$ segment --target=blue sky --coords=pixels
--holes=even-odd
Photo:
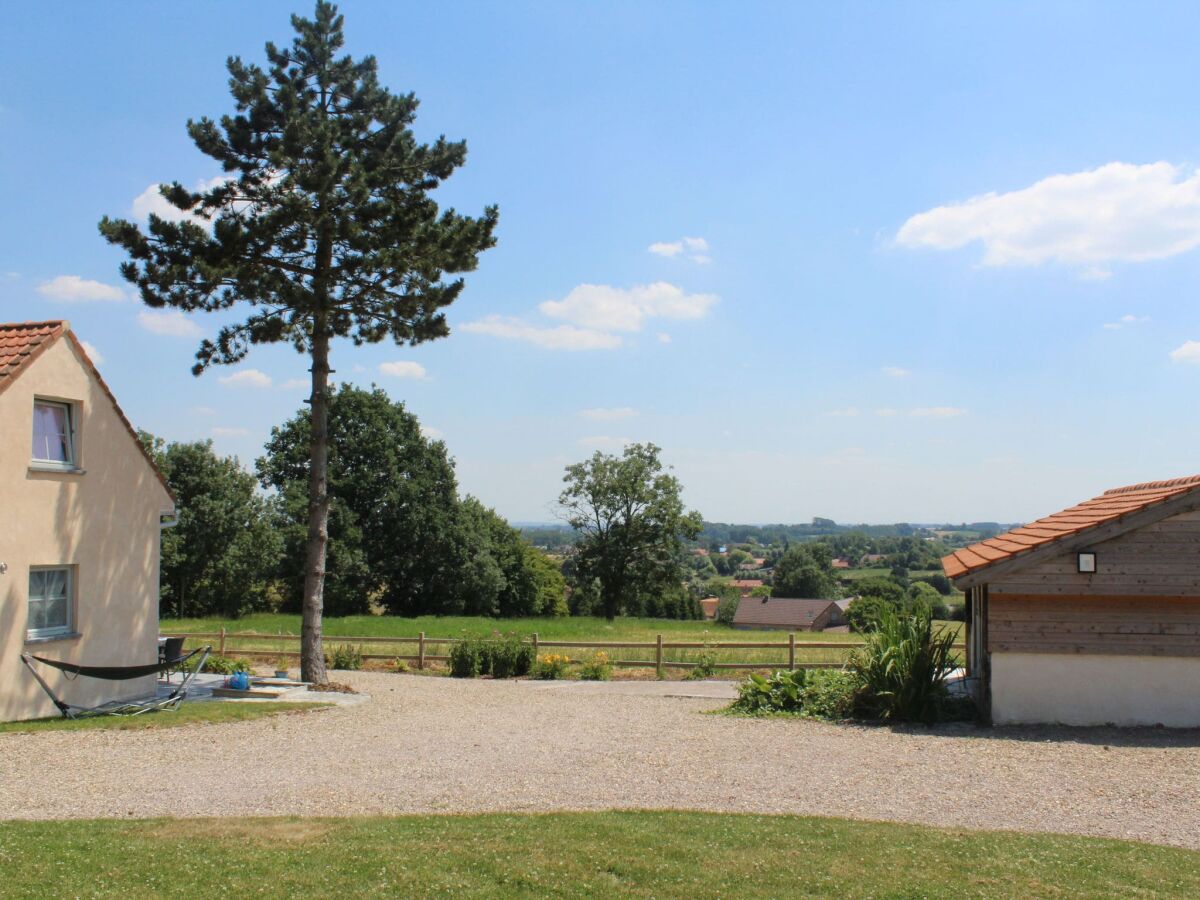
[[[384,84],[422,99],[417,134],[468,139],[468,164],[439,191],[439,201],[469,212],[500,204],[499,240],[450,312],[451,338],[415,348],[336,346],[337,378],[382,386],[449,444],[463,487],[514,520],[550,520],[564,465],[631,439],[656,441],[685,484],[686,500],[713,521],[804,521],[817,514],[843,521],[1029,520],[1115,485],[1199,472],[1200,309],[1196,301],[1200,237],[1199,7],[1183,5],[1060,4],[345,3],[349,52],[377,55]],[[270,428],[301,406],[306,362],[287,347],[257,348],[241,367],[193,378],[188,372],[199,337],[216,329],[212,320],[155,318],[131,298],[116,270],[122,257],[96,234],[100,216],[143,213],[157,181],[203,182],[219,172],[186,138],[185,119],[228,112],[225,56],[261,61],[264,41],[288,42],[290,3],[123,3],[26,5],[8,10],[0,64],[0,321],[65,317],[102,358],[101,369],[133,421],[171,440],[206,438],[251,465]]]

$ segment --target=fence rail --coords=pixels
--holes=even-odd
[[[667,659],[667,652],[676,650],[718,653],[725,657],[738,655],[725,652],[736,650],[779,651],[778,658],[763,658],[763,653],[751,654],[761,658],[718,661],[708,663],[719,669],[763,669],[783,667],[838,668],[844,665],[849,652],[862,644],[852,641],[797,641],[795,632],[788,632],[786,641],[666,641],[660,633],[654,641],[564,641],[542,640],[536,632],[521,640],[539,652],[543,649],[642,650],[647,652],[644,659],[612,659],[613,666],[632,668],[694,668],[699,660]],[[216,641],[218,654],[300,659],[300,636],[289,632],[230,632],[223,628],[215,632],[163,632],[167,636],[199,641]],[[430,653],[427,648],[457,644],[474,638],[429,637],[422,631],[416,636],[358,636],[324,635],[327,644],[381,645],[391,645],[399,649],[415,644],[417,653],[362,653],[363,660],[401,660],[415,663],[422,670],[431,662],[446,662],[451,658],[447,653]],[[955,643],[952,649],[961,655],[965,653],[965,644]],[[582,661],[572,657],[572,664]]]

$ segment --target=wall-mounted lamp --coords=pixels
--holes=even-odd
[[[1077,568],[1079,573],[1091,574],[1096,572],[1096,556],[1095,552],[1079,552],[1077,556]]]

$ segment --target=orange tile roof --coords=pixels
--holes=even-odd
[[[1122,518],[1130,514],[1200,488],[1200,475],[1150,482],[1108,490],[1099,496],[1000,535],[955,551],[942,559],[943,568],[949,578],[958,578],[1042,546]]]
[[[68,326],[64,320],[41,322],[0,324],[0,391],[4,390],[19,375],[23,368],[35,359],[60,336]]]

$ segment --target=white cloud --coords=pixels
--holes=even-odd
[[[211,434],[215,437],[227,437],[246,436],[250,433],[248,429],[240,427],[236,427],[214,426],[211,430]]]
[[[565,325],[550,327],[542,327],[529,324],[518,318],[490,315],[481,320],[462,324],[461,330],[474,333],[485,334],[508,339],[525,341],[547,349],[578,351],[619,348],[623,340],[618,336],[591,329]]]
[[[638,415],[638,411],[631,407],[618,407],[616,408],[593,408],[581,410],[578,414],[580,417],[595,421],[614,421],[633,417]]]
[[[590,447],[596,449],[622,449],[629,444],[633,443],[633,439],[626,437],[619,437],[604,435],[597,435],[580,438],[577,443],[581,446]]]
[[[708,255],[709,245],[706,239],[699,237],[685,237],[675,241],[665,242],[656,242],[649,245],[647,249],[649,253],[669,258],[674,258],[684,254],[688,259],[698,264],[709,264],[712,258]]]
[[[182,312],[178,310],[155,311],[143,310],[137,314],[137,321],[141,327],[156,334],[179,337],[188,337],[200,335],[201,330],[195,323]]]
[[[420,424],[420,433],[427,439],[432,440],[441,440],[444,436],[443,432],[439,429],[435,427],[423,424]]]
[[[680,287],[664,282],[656,282],[651,284],[625,289],[604,285],[582,284],[573,289],[561,300],[544,301],[538,308],[547,316],[564,320],[583,327],[603,331],[640,331],[647,319],[656,318],[679,320],[693,320],[703,318],[719,299],[713,294],[687,294]]]
[[[252,369],[243,369],[225,376],[221,376],[217,379],[224,384],[237,387],[268,388],[272,387],[272,380],[270,376],[260,370]]]
[[[126,294],[120,288],[93,280],[84,279],[76,275],[61,275],[38,285],[37,291],[48,298],[65,302],[122,301],[126,299]]]
[[[395,377],[419,380],[426,380],[428,376],[425,367],[417,362],[409,361],[393,361],[379,364],[379,371],[384,374],[390,375]]]
[[[1110,330],[1116,330],[1133,325],[1144,323],[1149,321],[1149,316],[1136,316],[1131,314],[1127,314],[1119,318],[1116,322],[1104,323],[1103,328]]]
[[[1169,354],[1172,361],[1177,363],[1200,364],[1200,341],[1188,340]]]
[[[881,370],[886,376],[893,378],[904,378],[911,374],[910,371],[904,368],[896,366],[884,366]]]
[[[683,250],[683,245],[682,241],[677,241],[673,242],[659,242],[653,243],[647,248],[650,253],[670,258],[679,255]]]
[[[520,318],[493,314],[477,321],[466,323],[460,327],[465,331],[524,341],[549,349],[578,350],[616,349],[624,344],[623,340],[616,332],[639,332],[649,319],[693,320],[703,318],[720,298],[711,294],[688,294],[678,287],[663,281],[627,289],[603,285],[583,284],[574,288],[561,300],[544,301],[538,308],[548,318],[566,320],[565,324],[554,326],[534,324]],[[657,336],[659,343],[670,343],[670,336],[660,332]]]
[[[94,365],[98,366],[102,364],[104,360],[103,356],[95,346],[86,340],[81,340],[80,343],[88,357]]]
[[[938,418],[948,418],[961,416],[966,414],[966,410],[962,408],[950,407],[922,407],[911,409],[910,415],[915,417]]]
[[[1000,194],[992,192],[955,204],[938,207],[910,217],[895,237],[900,245],[912,248],[955,249],[979,240],[984,246],[983,265],[1036,265],[1052,261],[1080,268],[1086,278],[1107,277],[1106,263],[1154,261],[1186,252],[1200,245],[1200,173],[1164,161],[1143,165],[1114,162],[1090,171],[1050,176],[1024,189]]]
[[[204,221],[190,213],[183,212],[171,204],[160,194],[160,183],[152,183],[133,200],[131,211],[135,218],[145,220],[151,212],[163,219],[176,222],[191,218],[197,221]],[[192,189],[196,193],[207,191],[233,178],[228,175],[218,175],[213,178],[196,182]]]
[[[836,409],[828,411],[826,415],[833,417],[843,417],[847,418],[852,417],[858,417],[860,410],[854,407],[845,407],[847,408]]]

